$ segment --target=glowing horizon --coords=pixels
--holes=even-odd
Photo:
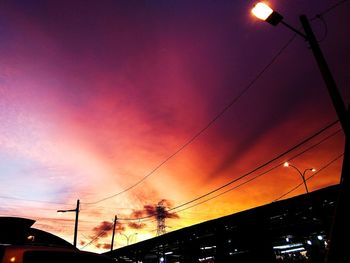
[[[147,217],[157,203],[164,199],[169,209],[179,206],[232,182],[221,190],[173,211],[167,220],[170,231],[272,202],[302,182],[295,170],[283,168],[283,163],[289,161],[302,170],[313,166],[317,170],[307,182],[310,191],[338,183],[341,170],[344,138],[338,123],[303,145],[258,170],[254,170],[336,120],[336,116],[314,60],[304,42],[295,40],[274,61],[263,74],[250,84],[287,42],[291,32],[254,22],[249,13],[251,3],[219,2],[188,3],[188,1],[143,3],[118,2],[106,0],[101,4],[65,1],[14,1],[5,2],[0,10],[0,28],[3,39],[0,44],[0,170],[2,183],[0,189],[0,216],[19,216],[36,220],[34,227],[51,232],[69,241],[73,241],[74,213],[56,214],[58,209],[75,209],[76,199],[80,200],[78,247],[97,252],[107,251],[111,241],[111,225],[116,214],[120,218],[114,248],[125,246],[126,238],[121,233],[130,236],[137,233],[130,242],[136,242],[155,236],[156,225],[153,219],[122,221],[138,216]],[[345,101],[349,102],[347,63],[350,57],[348,50],[349,37],[344,37],[346,26],[339,26],[338,19],[348,19],[345,10],[336,7],[327,16],[328,31],[333,37],[326,38],[322,44],[334,70]],[[327,9],[331,3],[319,3],[315,6],[305,3],[295,6],[290,2],[278,7],[279,12],[292,17],[306,11],[312,15]],[[305,190],[302,186],[283,198],[302,194]],[[105,228],[105,233],[93,240]]]

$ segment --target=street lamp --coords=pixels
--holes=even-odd
[[[350,232],[349,225],[348,200],[350,200],[350,186],[349,182],[350,170],[350,114],[347,110],[327,63],[320,48],[307,18],[304,14],[299,17],[304,33],[301,32],[283,21],[283,16],[278,13],[264,3],[257,3],[252,10],[252,12],[256,17],[269,23],[275,26],[280,23],[293,31],[306,40],[309,44],[329,93],[334,108],[345,135],[345,145],[343,162],[340,183],[340,188],[339,195],[335,210],[330,237],[331,243],[326,258],[327,263],[344,261],[344,258],[349,258],[347,245],[342,241],[348,238],[346,233]]]
[[[57,213],[62,214],[60,213],[71,212],[75,212],[76,214],[75,220],[74,237],[73,245],[76,247],[77,245],[77,239],[78,223],[78,219],[80,203],[79,198],[77,201],[76,207],[75,209],[63,210],[57,210]]]
[[[350,122],[348,118],[348,114],[345,105],[336,85],[335,81],[330,71],[327,63],[320,48],[307,18],[304,14],[300,16],[300,21],[303,27],[305,34],[283,21],[283,16],[264,3],[260,2],[255,5],[251,11],[254,16],[261,20],[265,21],[274,26],[281,24],[285,26],[302,37],[309,42],[312,51],[319,67],[319,69],[325,82],[334,107],[337,113],[340,122],[345,133],[345,137],[349,139],[350,129]]]
[[[309,171],[316,172],[316,169],[314,168],[308,168],[306,169],[302,172],[295,166],[287,162],[285,162],[284,165],[284,167],[291,167],[295,169],[300,175],[302,178],[306,191],[306,193],[309,193],[305,177],[306,172]]]
[[[121,233],[119,234],[125,237],[127,241],[127,245],[129,245],[129,239],[130,241],[132,237],[138,234],[139,233],[134,233],[130,235],[129,236],[123,233]]]
[[[253,7],[252,12],[256,17],[269,23],[275,26],[276,25],[282,21],[283,17],[283,16],[278,13],[266,4],[261,2],[259,2]]]

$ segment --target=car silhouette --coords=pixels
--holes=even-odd
[[[0,217],[0,263],[63,263],[67,262],[102,263],[111,263],[115,262],[112,258],[105,255],[80,250],[65,240],[48,232],[37,229],[31,227],[36,221],[27,218],[9,217]]]

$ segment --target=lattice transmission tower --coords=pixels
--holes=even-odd
[[[157,236],[161,235],[165,233],[166,233],[165,227],[166,229],[165,222],[165,218],[167,217],[167,213],[166,208],[164,204],[164,200],[163,200],[159,202],[156,207],[156,211],[157,229]]]

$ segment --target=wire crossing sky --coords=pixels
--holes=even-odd
[[[114,1],[110,0],[92,1],[5,0],[0,3],[0,147],[0,215],[37,219],[34,226],[73,241],[74,213],[56,214],[59,209],[74,209],[76,201],[80,200],[78,247],[100,252],[110,249],[110,218],[145,219],[124,221],[119,225],[118,233],[128,235],[136,233],[135,242],[153,237],[155,226],[151,219],[154,206],[161,201],[166,202],[169,213],[177,211],[179,218],[167,218],[169,229],[174,230],[271,202],[279,196],[292,196],[304,193],[301,187],[287,193],[301,181],[293,171],[279,166],[288,160],[301,169],[326,167],[308,182],[310,192],[339,182],[344,140],[339,124],[331,126],[315,137],[299,145],[304,139],[337,119],[328,94],[311,52],[304,40],[284,27],[272,27],[255,19],[250,12],[255,1],[184,1]],[[346,104],[350,103],[349,76],[349,1],[286,0],[269,3],[294,27],[300,28],[299,15],[307,15]],[[118,239],[116,247],[126,245]]]

